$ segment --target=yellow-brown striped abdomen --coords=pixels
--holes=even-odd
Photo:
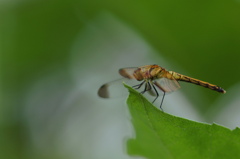
[[[169,71],[170,75],[171,73],[172,75],[176,80],[181,81],[187,82],[202,86],[206,88],[208,88],[215,91],[222,93],[226,93],[226,91],[220,87],[216,85],[208,83],[208,82],[203,81],[193,78],[187,76],[171,71]]]

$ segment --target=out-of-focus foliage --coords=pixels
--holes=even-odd
[[[238,84],[240,75],[236,72],[240,67],[239,63],[240,39],[240,2],[236,0],[200,1],[133,1],[125,0],[121,1],[51,0],[1,0],[0,5],[0,65],[1,93],[0,118],[0,158],[85,158],[124,158],[130,158],[123,153],[121,142],[124,136],[132,135],[123,100],[112,99],[104,101],[99,99],[96,95],[98,87],[103,83],[117,78],[117,69],[123,67],[136,66],[155,63],[174,71],[216,84],[227,90],[227,94],[223,95],[192,85],[182,84],[181,92],[186,102],[179,102],[170,97],[166,99],[172,102],[178,102],[179,107],[175,108],[177,112],[189,113],[180,106],[189,106],[197,112],[204,118],[204,112],[209,122],[220,121],[227,121],[217,114],[232,114],[225,111],[237,113],[238,97]],[[235,118],[228,116],[228,124],[235,128],[239,114],[235,114]],[[230,104],[232,110],[222,110],[222,103]]]

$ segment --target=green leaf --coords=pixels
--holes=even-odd
[[[136,156],[143,156],[149,159],[160,159],[158,158],[167,159],[205,159],[236,158],[240,158],[240,129],[238,128],[234,129],[233,131],[221,126],[214,124],[211,125],[192,121],[178,117],[176,117],[161,111],[155,107],[139,93],[130,87],[126,85],[124,86],[129,89],[130,94],[127,102],[132,118],[132,122],[136,135],[134,138],[127,141],[127,146],[128,154]]]

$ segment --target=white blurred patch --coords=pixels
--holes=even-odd
[[[87,91],[92,93],[92,99],[98,98],[98,104],[90,105],[88,100],[82,101],[82,104],[97,110],[99,110],[89,113],[93,118],[82,123],[82,127],[86,127],[91,126],[95,128],[90,132],[86,129],[82,130],[87,137],[78,146],[84,148],[89,136],[89,135],[98,136],[89,146],[95,149],[84,149],[84,151],[78,151],[78,153],[85,154],[86,156],[95,154],[97,156],[102,155],[106,152],[114,152],[117,154],[123,152],[122,148],[119,148],[119,145],[124,144],[122,140],[122,136],[132,136],[132,129],[127,125],[131,125],[129,118],[127,118],[126,112],[127,108],[124,102],[123,98],[101,99],[96,96],[98,88],[105,83],[121,78],[118,74],[119,68],[140,66],[144,65],[157,63],[166,66],[167,61],[158,56],[154,57],[154,50],[140,37],[128,27],[111,15],[106,13],[103,13],[93,21],[89,23],[76,40],[72,54],[72,72],[73,78],[81,90]],[[183,117],[198,121],[201,119],[189,102],[184,97],[181,93],[177,93],[174,97],[169,97],[164,103],[167,112],[167,105],[175,105],[179,106],[171,109],[172,112]],[[79,135],[79,131],[74,131],[71,136],[74,137]],[[102,116],[102,119],[94,119],[98,116]],[[104,158],[112,158],[105,154]],[[82,54],[85,54],[85,59],[82,58]],[[95,125],[101,125],[101,128]],[[121,127],[121,125],[125,125],[125,127]],[[117,115],[119,118],[115,119]]]

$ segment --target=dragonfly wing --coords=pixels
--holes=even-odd
[[[137,67],[130,67],[128,68],[123,68],[119,69],[119,74],[124,77],[130,79],[135,79],[134,75],[133,77],[134,71],[138,69]]]
[[[103,84],[99,89],[98,92],[98,96],[104,98],[109,98],[110,97],[109,92],[109,83],[105,83],[107,84]]]
[[[128,91],[126,89],[123,85],[123,82],[129,85],[132,85],[136,83],[136,81],[135,80],[125,79],[127,78],[124,78],[120,79],[106,83],[101,86],[98,91],[98,96],[103,98],[107,98],[124,97],[122,96],[127,95]]]
[[[175,91],[180,88],[180,86],[178,82],[174,79],[170,80],[172,79],[163,78],[161,78],[153,81],[154,85],[158,87],[158,88],[164,92],[171,92]]]

